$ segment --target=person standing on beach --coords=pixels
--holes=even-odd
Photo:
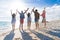
[[[16,17],[17,12],[16,15],[14,12],[13,14],[11,9],[12,21],[11,20],[12,25],[12,29],[14,32],[15,29]]]
[[[43,19],[42,18],[42,23],[44,23],[45,28],[46,26],[46,14],[45,7],[41,15]]]
[[[28,10],[30,8],[26,8],[28,9],[24,11],[26,12],[21,11],[21,13],[17,10],[15,10],[19,13],[20,17],[20,23],[19,30],[23,31],[23,26],[25,15],[24,15]]]
[[[28,12],[27,17],[27,22],[28,30],[30,30],[31,24],[31,13]]]
[[[37,9],[34,11],[35,7],[32,9],[32,12],[34,12],[35,20],[36,29],[40,30],[39,29],[39,19],[40,15]]]

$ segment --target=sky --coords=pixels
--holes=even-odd
[[[46,18],[47,20],[60,19],[60,0],[0,0],[0,20],[2,20],[6,19],[7,21],[7,19],[10,20],[9,17],[11,17],[10,9],[11,11],[12,9],[14,14],[15,13],[17,8],[19,11],[24,10],[27,8],[30,8],[29,13],[34,6],[37,10],[38,8],[39,13],[41,14],[44,7],[46,7]],[[19,16],[19,14],[16,15]],[[33,14],[31,15],[33,16]],[[3,17],[3,18],[2,19],[2,17]],[[8,18],[6,18],[6,17],[7,17]],[[34,18],[35,17],[33,17],[33,18]]]
[[[24,2],[29,4],[30,5],[38,7],[44,7],[51,6],[56,5],[54,4],[60,5],[60,0],[24,0],[26,1],[23,0]]]

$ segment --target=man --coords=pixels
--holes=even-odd
[[[39,19],[40,15],[37,9],[34,11],[35,7],[32,9],[32,12],[34,12],[35,20],[36,29],[39,29]]]
[[[46,26],[46,14],[45,7],[41,15],[43,19],[42,18],[42,23],[44,23],[45,28]]]
[[[25,18],[25,15],[24,14],[28,11],[29,8],[27,8],[27,10],[25,10],[25,12],[21,11],[21,13],[17,10],[18,13],[19,13],[20,16],[20,27],[19,27],[20,30],[23,31],[23,23],[24,23],[24,18]],[[21,27],[21,28],[20,28]]]

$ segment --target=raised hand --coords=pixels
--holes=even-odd
[[[12,10],[10,10],[11,14],[12,16]]]
[[[16,12],[20,13],[17,8],[16,11]]]
[[[24,13],[26,13],[29,9],[28,7],[27,10],[26,9]]]
[[[15,10],[18,12],[18,9]]]
[[[32,8],[35,9],[35,7]]]
[[[34,12],[35,7],[33,7],[32,11]]]

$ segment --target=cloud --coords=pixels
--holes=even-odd
[[[0,0],[0,17],[6,17],[11,16],[10,11],[12,9],[14,13],[17,8],[20,10],[23,10],[26,6],[24,4],[21,0],[9,0],[11,1],[7,0],[5,1],[1,0],[3,1]]]
[[[54,4],[56,5],[54,5],[51,7],[47,7],[46,10],[47,14],[47,18],[48,20],[52,19],[50,20],[55,20],[60,19],[60,5]]]
[[[4,1],[0,2],[1,6],[0,4],[0,17],[11,17],[10,9],[16,10],[14,9],[18,8],[18,10],[26,9],[28,7],[31,9],[28,11],[32,11],[31,10],[34,6],[35,5],[37,4],[31,4],[22,2],[22,0],[12,0],[14,1],[11,0],[10,1],[6,2],[8,1]],[[56,20],[54,19],[60,19],[60,5],[55,4],[55,5],[48,7],[46,7],[46,16],[47,20],[54,20],[52,19]],[[43,8],[38,5],[37,7],[36,5],[36,9],[38,9],[38,10],[41,15]],[[34,19],[34,15],[32,13],[32,15]],[[26,20],[26,19],[25,18],[25,20]]]

